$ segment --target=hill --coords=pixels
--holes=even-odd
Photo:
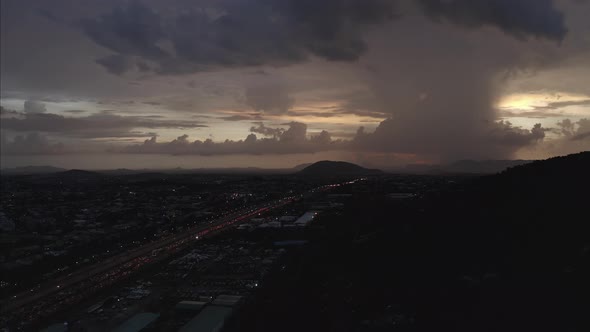
[[[51,166],[23,166],[25,167],[6,168],[0,169],[1,175],[17,175],[38,174],[45,174],[56,173],[65,171],[65,169]]]
[[[433,165],[410,164],[400,170],[396,170],[403,173],[426,174],[493,174],[498,173],[510,168],[534,162],[531,160],[460,160],[449,164]]]
[[[346,162],[338,161],[319,161],[304,168],[296,174],[307,176],[331,176],[354,175],[367,175],[380,174],[383,172],[381,170],[371,169],[364,168],[358,165]]]
[[[460,160],[444,167],[443,170],[450,173],[462,173],[491,174],[501,172],[509,168],[527,164],[533,162],[529,160],[484,160],[480,161],[472,160]]]
[[[513,167],[499,174],[466,178],[442,189],[429,192],[410,200],[393,201],[378,191],[384,181],[377,179],[365,183],[367,190],[348,201],[343,211],[317,220],[316,224],[326,228],[322,238],[302,249],[302,254],[284,265],[288,271],[281,280],[263,287],[263,298],[239,323],[240,331],[300,331],[309,325],[301,317],[313,317],[316,330],[393,331],[590,331],[589,311],[590,281],[590,226],[587,209],[590,160],[590,151]],[[260,329],[260,318],[271,328]],[[447,178],[427,176],[433,180]],[[258,314],[259,320],[250,320]]]

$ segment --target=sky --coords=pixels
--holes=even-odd
[[[39,165],[91,169],[128,168],[192,168],[247,167],[284,168],[325,159],[344,160],[372,167],[393,168],[411,164],[439,164],[465,159],[541,159],[590,149],[590,20],[590,1],[580,0],[92,0],[1,0],[0,93],[1,167]]]

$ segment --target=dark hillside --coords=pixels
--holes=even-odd
[[[317,221],[327,227],[324,236],[290,257],[285,264],[286,270],[261,290],[255,302],[246,307],[229,330],[236,331],[470,331],[590,331],[590,286],[590,211],[587,207],[590,170],[590,153],[586,152],[515,167],[497,175],[467,180],[447,190],[402,203],[385,198],[377,178],[373,189],[353,197],[343,213]]]

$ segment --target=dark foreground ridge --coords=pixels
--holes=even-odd
[[[586,208],[590,181],[590,151],[515,167],[496,175],[467,179],[447,178],[456,185],[407,199],[398,199],[399,195],[392,195],[396,181],[385,186],[380,178],[363,192],[356,191],[342,212],[318,221],[325,227],[325,236],[307,246],[287,264],[283,274],[261,289],[256,302],[246,308],[227,331],[521,331],[590,331],[589,303],[590,257],[590,215]]]
[[[353,175],[368,175],[379,174],[383,172],[376,169],[370,169],[364,168],[355,164],[350,163],[341,161],[319,161],[302,169],[298,174],[308,176],[330,176]]]

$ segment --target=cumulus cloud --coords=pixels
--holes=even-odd
[[[558,132],[567,139],[575,141],[584,140],[590,138],[590,119],[584,118],[576,122],[574,122],[569,119],[565,119],[557,123],[558,128]]]
[[[289,128],[282,133],[279,137],[281,142],[294,142],[294,143],[306,141],[307,139],[306,135],[307,133],[307,125],[303,123],[297,122],[292,122],[288,124]]]
[[[584,118],[577,121],[572,121],[569,119],[565,119],[559,122],[553,132],[558,135],[556,138],[546,140],[541,143],[531,147],[524,152],[526,152],[525,156],[531,155],[546,158],[558,155],[562,155],[586,151],[590,151],[590,119]]]
[[[291,122],[288,129],[271,138],[266,138],[258,139],[255,134],[249,134],[246,139],[237,141],[227,140],[223,142],[213,142],[211,139],[190,141],[188,135],[183,135],[169,142],[158,143],[156,137],[145,140],[143,144],[131,145],[117,151],[119,152],[132,153],[186,155],[184,154],[205,155],[253,154],[251,155],[275,154],[312,153],[324,151],[341,150],[348,148],[348,142],[340,141],[332,141],[329,133],[324,131],[318,135],[307,139],[307,127],[304,123]]]
[[[250,128],[250,132],[254,133],[258,133],[268,137],[273,137],[277,138],[280,137],[285,130],[284,128],[274,128],[265,126],[264,123],[260,122],[256,124],[258,125],[257,126],[253,126]]]
[[[540,124],[536,124],[529,130],[515,127],[508,121],[498,121],[491,129],[490,136],[492,140],[497,142],[502,146],[521,148],[540,141],[544,139],[545,133],[548,129],[543,128]]]
[[[416,153],[426,156],[443,156],[451,160],[456,160],[465,157],[477,159],[488,158],[502,158],[520,149],[536,144],[544,139],[547,129],[538,124],[534,125],[532,129],[525,129],[513,126],[510,122],[505,121],[493,122],[479,128],[482,132],[469,134],[471,141],[465,143],[465,132],[454,135],[447,126],[442,125],[438,127],[425,123],[423,127],[404,129],[404,122],[399,122],[394,119],[387,119],[380,124],[373,133],[368,133],[361,127],[353,141],[353,147],[361,151],[387,152],[398,153]],[[443,137],[447,134],[451,137]]]

